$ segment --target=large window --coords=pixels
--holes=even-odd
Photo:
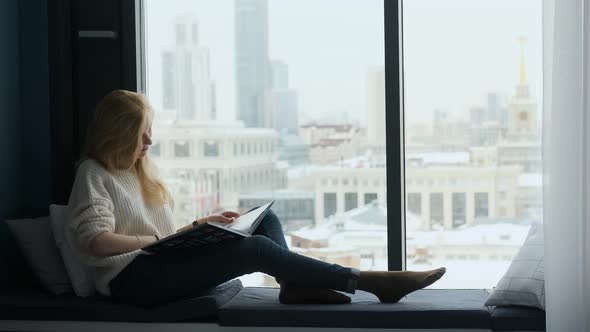
[[[354,209],[358,207],[358,193],[354,192],[346,192],[345,195],[344,199],[345,203],[345,211],[348,211]]]
[[[446,288],[492,288],[504,273],[512,258],[524,241],[531,222],[542,220],[541,121],[542,84],[541,65],[541,0],[412,0],[403,2],[403,44],[405,144],[405,167],[407,198],[407,268],[417,270],[446,266],[448,273],[432,287]],[[421,192],[425,197],[420,210],[419,198],[411,192]]]
[[[324,217],[329,217],[335,214],[337,210],[337,193],[324,193]]]
[[[407,202],[408,206],[407,207],[407,211],[414,214],[419,215],[421,214],[421,194],[419,193],[408,193],[407,196]]]
[[[398,41],[396,26],[383,24],[398,21],[392,2],[381,0],[145,0],[145,44],[146,92],[156,112],[153,133],[160,147],[152,154],[179,207],[173,212],[178,227],[206,214],[235,209],[241,212],[273,198],[291,249],[311,257],[368,270],[402,266],[417,271],[446,265],[448,273],[434,288],[492,288],[524,240],[531,221],[542,220],[541,117],[541,0],[425,0],[399,1],[403,26],[399,45],[384,46],[384,42]],[[273,279],[257,273],[244,280],[247,285],[274,285]],[[395,175],[403,160],[405,178],[386,178],[386,160]],[[388,112],[388,140],[397,144],[385,145],[386,85]],[[385,48],[388,61],[386,83]],[[403,65],[398,75],[396,61]],[[396,115],[405,120],[401,127]]]
[[[152,150],[152,155],[173,195],[177,207],[174,211],[175,222],[180,227],[203,215],[223,210],[245,210],[272,200],[276,201],[273,207],[282,222],[289,246],[299,253],[327,261],[363,269],[387,269],[386,171],[385,121],[384,0],[145,0],[144,32],[146,92],[155,112],[153,134],[160,147]],[[242,280],[246,285],[274,285],[274,279],[255,273]]]
[[[187,140],[183,140],[181,141],[177,141],[173,142],[174,146],[174,156],[177,158],[188,158],[190,155],[190,144]],[[155,152],[157,152],[157,148],[156,151],[152,151],[151,154],[155,156]]]
[[[433,193],[430,193],[430,225],[435,226],[442,226],[444,219],[444,211],[443,202],[444,198],[443,193],[437,192]]]
[[[456,228],[466,223],[466,193],[452,193],[452,210],[453,216],[452,218],[453,228]]]
[[[206,141],[204,142],[203,143],[203,152],[205,157],[215,157],[219,156],[219,146],[217,142],[215,141]]]
[[[489,208],[488,193],[481,193],[477,192],[479,193],[475,193],[474,200],[474,212],[475,218],[487,218],[489,215]]]

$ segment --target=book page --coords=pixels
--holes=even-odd
[[[217,222],[209,222],[209,224],[214,224],[226,228],[239,231],[246,233],[250,233],[250,228],[251,230],[252,225],[257,219],[272,203],[272,202],[261,206],[258,208],[240,216],[233,222],[229,224]]]

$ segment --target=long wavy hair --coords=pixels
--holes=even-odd
[[[139,93],[123,90],[116,90],[107,94],[97,105],[87,133],[81,161],[91,158],[101,163],[108,171],[119,170],[126,170],[134,168],[139,180],[143,196],[146,202],[154,206],[160,206],[168,202],[172,204],[170,194],[157,172],[155,166],[148,155],[138,160],[143,144],[142,135],[145,127],[152,116],[152,110],[145,96]]]

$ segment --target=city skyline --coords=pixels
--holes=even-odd
[[[507,1],[473,4],[464,0],[451,1],[442,6],[428,0],[404,2],[404,44],[406,117],[409,125],[415,122],[431,122],[430,115],[435,109],[446,110],[466,119],[470,107],[481,104],[486,92],[495,92],[509,96],[518,77],[519,46],[516,38],[523,34],[529,36],[525,52],[532,96],[540,96],[542,85],[540,73],[540,30],[536,17],[535,12],[541,6],[534,1],[515,4],[509,3],[511,7],[532,9],[506,10]],[[290,85],[299,95],[300,122],[305,122],[313,113],[315,118],[347,112],[350,119],[366,125],[365,77],[370,67],[383,64],[382,1],[340,1],[338,15],[333,14],[334,1],[312,2],[317,9],[306,22],[306,26],[317,25],[322,15],[329,17],[334,27],[344,23],[347,14],[357,16],[362,24],[347,29],[323,28],[312,34],[295,29],[298,15],[303,15],[311,2],[276,2],[271,0],[268,4],[269,16],[269,60],[283,60],[290,66]],[[164,6],[157,2],[148,2],[147,32],[151,50],[161,50],[163,40],[169,41],[173,18],[185,12],[184,8],[193,8],[195,12],[208,14],[197,15],[201,32],[201,44],[211,50],[211,76],[216,85],[219,120],[236,119],[234,65],[234,1],[209,2],[176,0]],[[433,39],[429,28],[417,29],[426,18],[438,24],[438,33],[449,36],[447,41],[456,48],[451,50],[437,49],[441,41]],[[451,24],[441,25],[443,14],[455,11],[454,18],[447,21],[471,22],[483,20],[480,30],[470,32]],[[484,11],[502,13],[503,25],[489,24],[492,28],[487,27],[488,13]],[[157,87],[149,87],[151,100],[156,108],[162,106],[162,96]],[[498,55],[492,64],[481,52],[487,42]],[[475,14],[465,19],[455,8],[464,6]],[[159,51],[148,55],[148,61],[156,61],[161,55]],[[316,61],[309,60],[314,54],[304,50],[318,49]],[[347,68],[347,74],[337,73],[337,65]],[[438,57],[436,61],[426,57],[434,50]],[[363,14],[371,13],[371,20],[363,21]],[[474,71],[473,67],[478,65],[478,60],[487,60]],[[152,75],[160,78],[162,73],[156,70]],[[477,33],[481,35],[479,39],[468,37]],[[346,43],[346,34],[355,37]],[[451,77],[457,84],[447,84]],[[455,67],[455,75],[447,74]],[[473,79],[474,72],[481,77]],[[438,65],[443,61],[449,65]],[[415,72],[418,67],[423,73]],[[331,40],[328,46],[324,40]],[[378,61],[370,61],[377,56]],[[360,61],[361,67],[354,65]],[[346,66],[347,61],[354,66]]]

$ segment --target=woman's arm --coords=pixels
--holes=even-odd
[[[90,243],[90,249],[93,255],[98,256],[108,256],[126,253],[139,249],[157,240],[156,236],[131,236],[118,234],[110,232],[103,232],[93,237]]]

